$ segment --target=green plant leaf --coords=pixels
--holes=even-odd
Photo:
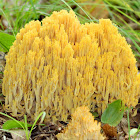
[[[95,119],[96,118],[100,115],[96,112],[91,112]]]
[[[20,121],[9,120],[7,121],[3,125],[2,128],[6,130],[9,130],[9,129],[22,128],[22,126],[25,127],[25,123]],[[31,127],[33,125],[27,124],[27,127]],[[21,126],[21,125],[23,125]]]
[[[4,52],[8,52],[13,43],[15,39],[15,37],[11,35],[4,33],[0,32],[0,51]]]
[[[38,116],[34,122],[32,126],[29,134],[29,139],[31,135],[31,133],[32,131],[37,122],[42,115],[41,122],[42,123],[46,115],[46,112],[41,112]]]
[[[111,126],[117,126],[123,117],[124,111],[125,111],[125,107],[122,101],[122,100],[119,99],[119,100],[114,101],[113,103],[109,104],[107,108],[104,112],[101,117],[101,121],[102,123],[106,123],[110,125]]]

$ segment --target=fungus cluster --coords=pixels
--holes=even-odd
[[[62,9],[60,12],[55,12],[49,17],[47,17],[41,21],[32,21],[25,25],[17,35],[14,43],[6,57],[6,64],[4,74],[3,85],[2,89],[5,96],[5,110],[11,112],[15,116],[21,116],[25,114],[35,120],[41,111],[46,111],[46,121],[52,120],[53,121],[60,120],[67,121],[67,117],[73,113],[77,107],[83,105],[88,106],[91,110],[96,111],[100,114],[104,111],[108,104],[116,99],[122,99],[127,106],[136,106],[139,94],[140,75],[137,75],[136,61],[130,47],[127,43],[124,37],[119,34],[117,29],[108,18],[99,20],[99,23],[92,23],[81,24],[73,11],[68,12]]]
[[[97,123],[97,122],[89,111],[91,111],[87,108],[89,107],[81,106],[83,107],[78,107],[72,115],[72,119],[68,125],[64,130],[63,132],[58,134],[57,136],[58,140],[104,140],[105,138],[100,132],[101,128],[100,123]]]

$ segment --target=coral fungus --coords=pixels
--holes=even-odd
[[[89,111],[91,111],[87,108],[89,107],[81,106],[83,107],[78,107],[72,115],[72,119],[71,121],[62,133],[59,133],[57,136],[58,140],[104,140],[105,138],[100,132],[101,128],[100,123],[97,123],[97,122]]]
[[[5,96],[5,110],[11,112],[16,116],[21,116],[26,113],[31,118],[35,119],[41,111],[46,111],[46,121],[53,120],[53,121],[60,120],[67,121],[67,117],[73,113],[77,107],[84,105],[88,106],[91,110],[97,111],[100,115],[104,111],[108,104],[116,99],[122,99],[127,106],[136,106],[137,102],[138,102],[140,77],[137,73],[137,69],[135,65],[136,61],[130,47],[127,43],[124,37],[119,34],[117,29],[108,18],[99,20],[99,24],[95,23],[91,23],[81,24],[73,11],[68,12],[62,9],[60,12],[54,12],[50,17],[46,17],[42,22],[38,21],[32,21],[24,26],[17,35],[14,43],[6,57],[6,65],[4,73],[3,85],[2,89]]]

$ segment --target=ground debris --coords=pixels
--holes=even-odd
[[[61,132],[64,128],[65,127],[64,124],[63,124],[59,122],[58,124],[50,123],[49,123],[44,126],[39,126],[39,125],[35,127],[33,131],[32,130],[31,139],[34,140],[57,140],[56,135]]]
[[[103,127],[103,130],[105,134],[108,138],[117,138],[117,131],[116,127],[111,126],[107,124],[106,123]]]
[[[56,135],[62,131],[66,125],[65,123],[58,122],[55,124],[51,122],[48,123],[44,125],[46,126],[36,125],[31,134],[31,136],[30,140],[57,140],[57,139]],[[23,140],[27,139],[25,137],[25,131],[21,129],[16,129],[18,130],[11,130],[8,132],[0,131],[0,140]],[[20,137],[16,135],[15,134],[17,134],[23,137],[23,138]],[[14,134],[13,133],[9,133],[12,132],[14,132]],[[30,132],[31,127],[29,130]],[[2,126],[1,124],[0,126]]]

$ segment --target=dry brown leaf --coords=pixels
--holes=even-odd
[[[14,132],[10,134],[12,135],[12,137],[14,140],[26,140],[26,135],[24,130],[11,130],[11,132]],[[23,137],[22,139],[21,137]],[[28,132],[28,133],[30,133]],[[21,135],[19,136],[19,135]],[[22,136],[20,137],[20,136]]]
[[[103,127],[103,130],[106,136],[110,138],[116,137],[117,139],[117,131],[116,127],[111,126],[107,124],[106,123]]]
[[[108,10],[107,9],[104,4],[103,0],[99,0],[91,1],[92,0],[89,1],[85,0],[81,2],[85,3],[83,2],[88,3],[90,4],[86,4],[83,6],[81,7],[86,11],[87,11],[94,17],[98,19],[103,18],[108,18],[109,14]],[[80,8],[80,14],[85,15],[85,14]]]
[[[121,123],[120,122],[121,127],[127,136],[128,134],[128,123],[127,118],[122,118]]]
[[[138,126],[140,123],[140,113],[137,113],[137,115],[131,118],[130,121],[130,125],[133,127],[138,127]],[[132,118],[132,122],[131,120]]]

